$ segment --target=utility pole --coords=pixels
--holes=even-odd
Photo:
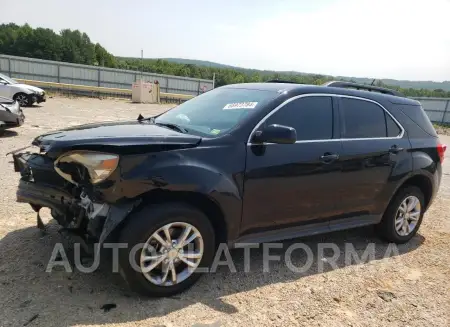
[[[212,87],[214,90],[215,86],[215,73],[213,73],[213,85]]]

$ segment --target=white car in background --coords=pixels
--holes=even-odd
[[[46,101],[45,91],[37,87],[25,84],[22,84],[7,76],[0,73],[0,96],[16,100],[22,106],[30,106],[36,103],[40,103]]]

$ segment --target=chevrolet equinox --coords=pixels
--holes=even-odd
[[[168,296],[183,291],[198,280],[200,267],[209,267],[219,244],[260,243],[293,238],[374,224],[380,236],[391,242],[405,243],[415,235],[439,188],[445,149],[419,102],[387,89],[342,82],[333,82],[320,86],[273,82],[230,85],[209,91],[155,117],[139,116],[137,120],[82,125],[40,135],[31,143],[40,149],[34,152],[19,150],[13,152],[15,170],[21,174],[16,201],[29,203],[37,213],[38,225],[43,227],[38,211],[43,207],[50,207],[52,216],[62,227],[63,234],[73,236],[89,254],[94,244],[123,243],[129,245],[119,253],[120,272],[132,289],[151,296]],[[141,243],[138,251],[131,250]]]

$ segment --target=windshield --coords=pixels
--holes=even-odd
[[[279,94],[275,91],[270,91],[249,89],[227,88],[218,88],[210,91],[194,98],[162,114],[155,119],[155,123],[168,124],[175,124],[185,129],[190,133],[211,136],[217,136],[225,133],[237,125],[246,117],[256,111],[267,102],[275,98]]]
[[[16,83],[18,82],[13,79],[9,77],[2,74],[0,74],[0,78],[4,80],[9,84],[18,84]]]

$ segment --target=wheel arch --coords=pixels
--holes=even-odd
[[[424,196],[425,202],[425,209],[426,211],[431,203],[433,195],[433,185],[432,181],[429,177],[424,174],[416,174],[412,176],[411,176],[407,179],[399,186],[394,195],[393,198],[397,195],[400,190],[408,186],[415,186],[419,188],[422,192]]]
[[[198,209],[206,215],[211,223],[215,232],[216,240],[217,245],[221,243],[225,243],[229,240],[228,231],[228,222],[227,222],[223,211],[219,204],[210,197],[204,194],[198,192],[182,191],[169,191],[161,189],[155,189],[143,195],[140,203],[133,211],[141,210],[145,206],[153,204],[184,203]],[[115,227],[108,240],[117,239],[121,229],[124,227],[128,220],[130,215],[128,215]]]
[[[34,102],[32,98],[32,92],[28,93],[25,92],[21,90],[17,91],[19,92],[14,93],[14,95],[12,97],[13,100],[16,100],[18,96],[22,94],[26,96],[28,99],[28,103],[24,106],[31,106],[33,103]]]
[[[23,94],[29,96],[33,94],[33,92],[29,90],[25,89],[16,89],[18,90],[13,90],[13,98],[20,94]]]

